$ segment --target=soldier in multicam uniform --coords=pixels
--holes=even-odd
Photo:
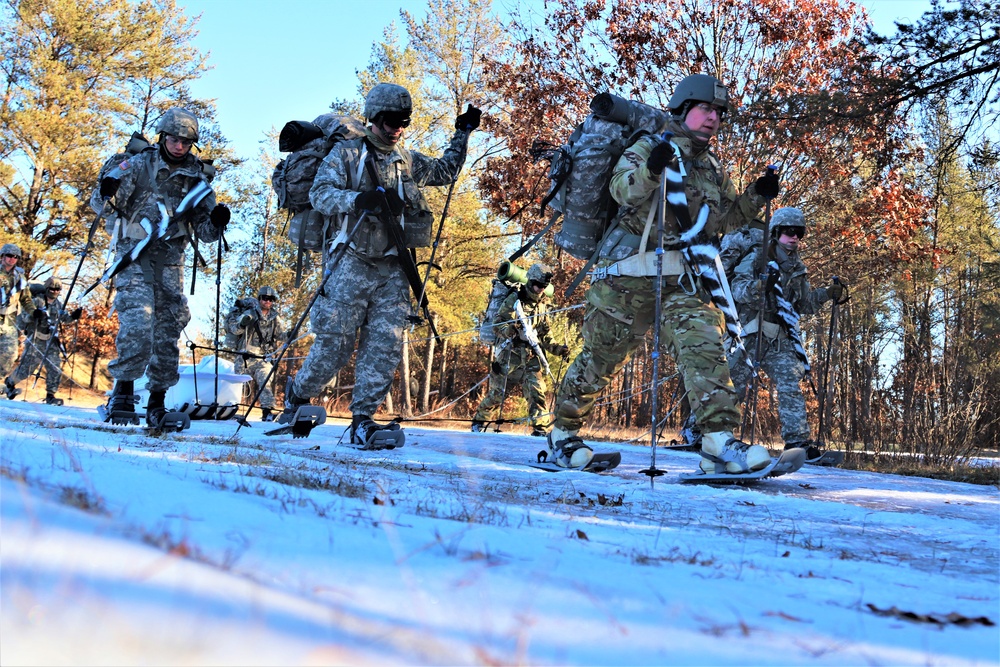
[[[249,298],[238,300],[226,319],[226,330],[233,340],[230,344],[231,348],[254,356],[238,355],[235,364],[235,372],[250,374],[260,389],[259,399],[263,422],[273,421],[274,395],[265,382],[272,374],[272,364],[270,356],[276,350],[278,343],[286,340],[287,330],[274,305],[278,298],[277,292],[272,287],[264,286],[259,289],[257,299]]]
[[[609,191],[621,208],[618,224],[601,249],[598,269],[617,263],[620,275],[608,275],[593,282],[587,294],[587,306],[582,333],[585,345],[564,377],[556,402],[554,427],[549,436],[549,460],[564,466],[579,467],[587,464],[594,453],[577,435],[594,405],[597,396],[641,344],[654,319],[656,260],[642,261],[639,247],[646,225],[653,220],[663,170],[673,157],[671,145],[649,134],[627,149],[615,167]],[[710,306],[702,289],[688,294],[680,280],[685,269],[678,247],[680,228],[667,206],[663,261],[661,337],[665,340],[682,375],[691,407],[706,434],[702,443],[702,469],[715,473],[715,463],[710,457],[725,459],[727,473],[741,473],[766,467],[771,460],[766,448],[746,446],[731,435],[741,418],[723,347],[724,327],[721,312]],[[668,104],[672,117],[663,129],[673,133],[672,141],[680,148],[687,172],[684,183],[688,204],[694,213],[706,202],[711,210],[706,231],[709,236],[735,228],[754,219],[767,197],[777,196],[779,185],[775,174],[768,172],[740,194],[708,147],[729,107],[727,90],[719,80],[709,75],[692,75],[680,81]],[[647,243],[649,257],[655,256]]]
[[[46,316],[40,319],[35,315],[26,318],[27,313],[22,314],[20,323],[27,336],[22,358],[16,370],[5,382],[5,388],[8,398],[14,399],[18,391],[11,392],[12,388],[34,373],[43,360],[46,374],[46,403],[52,405],[62,405],[64,401],[56,396],[62,377],[61,368],[63,349],[60,341],[58,327],[60,323],[78,321],[82,314],[82,307],[69,312],[64,311],[59,300],[63,285],[58,278],[50,277],[44,282],[44,293],[34,298],[36,308],[35,313],[41,313]]]
[[[116,340],[117,358],[109,363],[108,370],[116,381],[106,408],[107,413],[134,413],[134,382],[145,373],[148,380],[149,398],[146,408],[147,424],[155,427],[165,411],[163,404],[166,391],[178,382],[179,349],[177,343],[181,332],[191,318],[183,288],[183,266],[184,252],[193,235],[200,240],[214,241],[220,237],[230,219],[230,211],[225,205],[217,204],[212,188],[189,212],[174,217],[174,212],[187,194],[200,182],[208,184],[214,176],[214,169],[190,152],[199,137],[199,123],[188,109],[176,107],[166,111],[157,124],[158,143],[123,161],[120,156],[111,157],[101,170],[98,186],[91,195],[91,207],[99,213],[112,204],[115,212],[106,218],[118,260],[128,254],[148,233],[141,223],[145,220],[155,227],[161,219],[159,205],[164,206],[171,219],[167,237],[146,248],[139,259],[114,277],[115,297],[114,304],[119,320],[119,330]]]
[[[540,361],[527,340],[524,330],[515,313],[516,303],[520,302],[530,325],[535,329],[542,349],[568,359],[568,346],[554,343],[548,338],[549,326],[546,320],[545,290],[551,282],[552,271],[543,264],[535,263],[527,271],[527,284],[508,295],[497,312],[494,321],[504,324],[497,325],[496,342],[494,346],[494,360],[489,378],[489,389],[479,405],[473,418],[472,432],[483,432],[485,423],[490,421],[495,409],[502,404],[509,388],[519,383],[528,406],[533,436],[546,436],[549,421],[545,401],[548,389]]]
[[[745,349],[752,359],[757,347],[757,337],[762,334],[760,366],[774,382],[778,395],[778,409],[785,449],[802,448],[807,451],[807,460],[817,460],[822,454],[820,447],[811,439],[805,400],[800,383],[805,374],[805,367],[797,355],[777,314],[777,306],[773,298],[768,298],[762,318],[758,318],[761,301],[761,284],[763,243],[759,243],[756,251],[746,256],[736,268],[732,288],[734,298],[739,305],[740,319],[744,323]],[[805,217],[799,209],[788,207],[775,210],[770,222],[772,259],[778,264],[783,295],[798,314],[815,314],[823,303],[830,300],[840,300],[844,292],[843,284],[834,283],[827,287],[812,289],[808,282],[806,268],[799,254],[798,245],[806,232]],[[737,351],[729,358],[732,378],[742,401],[749,387],[753,371],[741,352]]]
[[[18,315],[21,309],[38,320],[44,319],[44,312],[38,312],[30,294],[23,269],[17,265],[22,256],[20,248],[12,243],[5,243],[0,250],[0,372],[5,378],[5,395],[12,399],[20,392],[10,382],[8,376],[17,360],[19,340],[19,332],[16,325]]]
[[[351,441],[366,447],[386,439],[402,445],[402,434],[398,424],[380,425],[370,419],[388,392],[402,354],[402,334],[410,308],[409,286],[401,267],[397,249],[383,223],[373,214],[387,204],[391,215],[401,220],[409,248],[429,246],[433,217],[419,187],[426,185],[446,185],[453,181],[464,163],[468,134],[479,125],[480,111],[472,107],[458,117],[451,142],[441,158],[433,158],[397,145],[410,121],[412,104],[409,92],[400,85],[379,83],[367,95],[363,112],[369,123],[365,137],[337,143],[318,170],[310,192],[311,206],[323,215],[339,218],[341,232],[331,245],[331,252],[343,244],[361,215],[365,217],[315,303],[310,316],[315,340],[301,369],[286,387],[286,408],[278,422],[290,422],[298,406],[309,403],[350,359],[356,340],[358,349],[352,403]],[[370,159],[386,192],[379,192],[365,165]],[[400,430],[397,434],[378,434],[381,430]]]

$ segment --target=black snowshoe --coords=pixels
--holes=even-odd
[[[64,400],[55,396],[54,394],[47,394],[44,402],[48,405],[59,406],[64,405]]]
[[[138,425],[139,417],[134,409],[140,398],[134,392],[134,381],[117,381],[113,391],[106,404],[98,407],[98,411],[103,421],[116,425]]]
[[[3,392],[6,397],[10,400],[14,400],[22,391],[19,389],[8,380],[10,379],[5,379],[4,384]]]
[[[178,411],[168,411],[164,406],[165,391],[151,391],[147,402],[146,411],[147,432],[157,435],[166,432],[179,432],[190,428],[190,417],[187,413]]]
[[[361,450],[371,450],[392,449],[404,446],[405,442],[405,433],[397,422],[382,425],[377,423],[367,416],[363,415],[357,415],[353,418],[350,431],[351,445]]]

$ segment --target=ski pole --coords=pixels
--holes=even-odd
[[[650,433],[651,453],[651,462],[649,468],[640,472],[650,477],[651,488],[653,488],[655,477],[663,475],[663,471],[656,468],[656,464],[658,397],[658,388],[660,333],[662,307],[663,243],[667,198],[667,178],[661,173],[658,193],[659,195],[657,222],[656,263],[656,276],[653,329],[652,370],[651,421]],[[664,133],[663,141],[669,141],[671,133]]]
[[[819,402],[819,418],[818,435],[821,442],[825,443],[826,441],[824,430],[826,419],[825,419],[828,406],[830,371],[830,365],[832,358],[832,349],[837,320],[839,313],[839,302],[834,299],[831,309],[829,329],[822,384],[823,390],[821,398]],[[832,280],[836,284],[840,283],[839,277],[834,276]]]
[[[325,286],[332,275],[334,270],[348,250],[352,238],[370,212],[365,211],[351,228],[325,270],[323,277],[302,314],[286,337],[287,342],[281,347],[273,357],[271,368],[264,380],[259,385],[243,417],[238,420],[238,427],[233,437],[236,437],[247,420],[252,409],[269,382],[285,353],[293,342],[298,339],[298,333],[310,311],[320,295],[324,293]]]
[[[215,398],[213,402],[215,415],[218,416],[219,394],[219,356],[220,314],[221,288],[221,274],[223,246],[228,253],[228,245],[225,240],[224,234],[220,233],[217,248],[216,275],[216,299],[215,305],[216,309],[215,320],[214,353],[215,362],[214,393]]]

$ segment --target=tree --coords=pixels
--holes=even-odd
[[[109,315],[109,307],[102,301],[94,300],[85,311],[79,326],[74,350],[74,354],[83,352],[91,361],[91,373],[89,384],[91,390],[95,389],[97,374],[101,360],[111,358],[115,353],[115,340],[119,327],[117,313]]]

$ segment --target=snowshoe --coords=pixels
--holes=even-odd
[[[548,451],[538,453],[545,454],[544,461],[539,459],[539,463],[547,462],[566,468],[584,469],[591,461],[594,455],[593,450],[578,436],[568,433],[557,427],[547,434],[548,444]]]
[[[678,477],[682,483],[739,484],[753,483],[769,477],[775,477],[794,472],[800,468],[805,462],[805,451],[796,448],[784,451],[779,458],[773,460],[765,467],[755,471],[743,473],[709,473],[702,470],[688,474],[682,474]]]
[[[325,423],[327,415],[323,407],[301,404],[292,409],[288,408],[278,417],[278,422],[286,425],[264,432],[268,436],[292,435],[295,439],[308,437],[311,432],[315,427]]]
[[[609,471],[617,467],[621,461],[621,452],[594,453],[590,461],[582,468],[565,467],[547,461],[548,453],[545,449],[538,453],[536,462],[529,462],[529,466],[551,472],[574,471],[580,471],[596,473],[600,473]]]
[[[98,411],[103,421],[116,425],[138,425],[140,416],[136,414],[135,407],[139,400],[139,396],[133,393],[133,381],[118,381],[107,403],[98,407]]]
[[[44,402],[48,405],[59,406],[64,405],[64,400],[55,396],[54,394],[47,394]]]
[[[189,429],[191,425],[190,417],[187,413],[180,411],[168,411],[163,408],[158,408],[151,412],[147,412],[147,433],[158,435],[167,432],[180,432]]]
[[[382,425],[375,422],[367,416],[355,417],[352,423],[350,437],[351,445],[359,449],[366,450],[392,449],[404,446],[405,442],[405,433],[397,422]]]
[[[702,440],[700,469],[707,474],[743,474],[766,468],[771,462],[771,458],[767,449],[761,445],[750,445],[735,438],[728,432],[715,432],[703,435]]]

